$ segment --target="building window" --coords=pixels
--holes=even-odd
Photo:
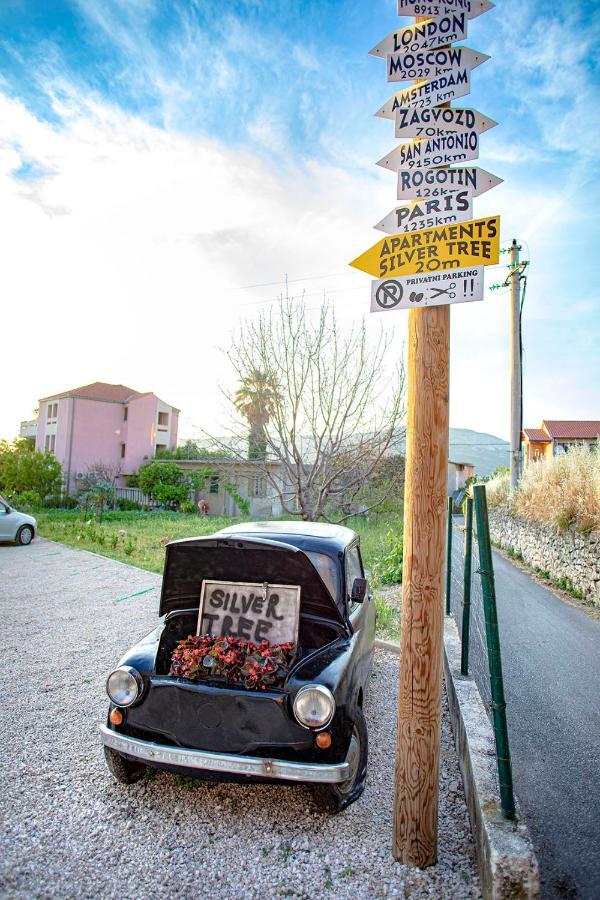
[[[121,443],[121,457],[122,459],[125,458],[126,452],[126,445],[125,443]]]
[[[219,475],[214,475],[210,476],[209,489],[210,494],[219,494]]]
[[[49,452],[53,453],[55,452],[56,434],[47,434],[45,437],[45,450]]]
[[[165,412],[158,412],[158,425],[159,429],[167,429],[168,427],[169,414]]]
[[[52,423],[56,422],[57,418],[58,410],[58,402],[57,402],[47,404],[47,422]]]
[[[266,495],[266,479],[260,476],[256,476],[249,479],[249,496],[252,498],[264,498]]]
[[[128,408],[126,405],[124,408],[123,422],[127,422],[128,418]]]

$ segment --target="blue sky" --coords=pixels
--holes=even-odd
[[[393,125],[372,115],[394,90],[385,80],[384,64],[366,54],[398,21],[393,0],[335,2],[152,0],[4,0],[0,8],[0,231],[6,256],[0,276],[5,338],[17,370],[27,346],[33,360],[0,413],[0,434],[10,437],[41,396],[95,379],[128,383],[140,390],[153,390],[184,409],[184,430],[219,426],[219,388],[231,376],[222,349],[240,319],[268,308],[288,272],[291,288],[317,306],[325,290],[347,328],[368,312],[369,279],[345,265],[381,236],[371,228],[394,206],[394,178],[373,164],[394,147]],[[503,240],[518,237],[531,264],[525,311],[525,417],[529,425],[545,418],[600,418],[600,313],[597,252],[598,189],[600,4],[578,2],[539,3],[508,0],[470,24],[467,45],[493,57],[473,73],[472,95],[462,101],[501,123],[482,138],[479,165],[504,179],[505,184],[475,201],[475,216],[500,212]],[[508,434],[508,296],[498,291],[481,303],[453,309],[451,424]],[[393,319],[396,352],[400,354],[407,321],[400,312]],[[487,285],[502,280],[502,270],[490,270]]]

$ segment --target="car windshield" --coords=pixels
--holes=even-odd
[[[305,551],[314,566],[328,589],[332,597],[337,601],[339,584],[337,567],[335,561],[330,557],[324,554],[309,551]]]

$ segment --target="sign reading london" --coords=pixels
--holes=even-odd
[[[419,168],[398,170],[398,182],[397,199],[402,201],[414,199],[440,197],[467,188],[472,196],[479,196],[503,182],[503,180],[478,167],[465,167],[467,168],[434,169]]]
[[[398,0],[398,15],[415,17],[419,16],[436,17],[443,14],[461,11],[467,12],[468,18],[473,19],[494,8],[494,4],[488,0],[440,0],[440,2],[423,2],[423,0]]]
[[[429,81],[421,82],[397,92],[375,113],[376,117],[394,119],[397,111],[404,107],[430,108],[470,94],[470,70],[464,67],[455,71],[450,71]]]
[[[396,234],[400,232],[412,232],[420,230],[472,219],[472,197],[468,190],[458,191],[441,198],[436,198],[425,200],[415,200],[398,206],[374,227],[379,230],[391,234]]]
[[[379,312],[430,306],[446,305],[464,302],[482,301],[484,294],[484,267],[454,269],[433,274],[405,276],[376,280],[371,283],[371,312]]]
[[[468,15],[464,12],[444,15],[398,29],[391,32],[377,45],[370,51],[371,55],[384,57],[390,54],[404,52],[408,53],[423,49],[432,49],[462,40],[467,37]]]
[[[495,127],[498,123],[489,117],[484,116],[476,110],[461,108],[426,108],[422,109],[410,108],[398,108],[395,113],[396,126],[395,131],[395,137],[401,139],[432,137],[453,133],[460,133],[468,131],[475,131],[480,134]]]
[[[387,73],[387,82],[398,82],[419,79],[429,79],[440,75],[450,70],[454,71],[465,68],[470,71],[491,58],[483,53],[463,47],[449,47],[433,50],[402,54],[394,53],[386,57]]]
[[[379,279],[389,276],[420,274],[461,267],[495,265],[499,259],[499,242],[500,220],[499,215],[487,218],[409,233],[395,235],[382,239],[349,264]]]

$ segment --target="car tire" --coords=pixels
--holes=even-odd
[[[358,799],[364,791],[368,761],[368,731],[362,708],[356,707],[355,719],[346,761],[351,764],[351,774],[347,781],[341,784],[321,785],[315,785],[315,793],[317,801],[322,808],[330,812],[340,812]]]
[[[34,530],[32,526],[28,525],[23,525],[18,531],[16,537],[15,542],[20,545],[25,546],[29,545],[32,541],[34,537]]]
[[[147,771],[147,767],[142,763],[132,761],[127,759],[111,749],[105,746],[104,749],[105,758],[107,767],[116,780],[123,784],[132,784],[144,777]]]

